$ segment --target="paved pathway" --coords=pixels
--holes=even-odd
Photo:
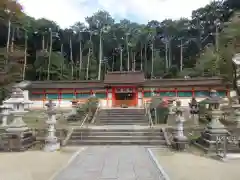
[[[146,148],[142,147],[134,146],[94,146],[88,148],[83,152],[78,155],[74,161],[55,178],[55,180],[161,180],[161,177],[159,171],[150,157],[148,153]]]

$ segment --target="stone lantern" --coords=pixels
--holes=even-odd
[[[187,144],[188,144],[188,138],[184,135],[184,131],[183,124],[185,121],[185,119],[183,115],[183,109],[181,108],[181,104],[179,100],[177,103],[177,106],[175,110],[176,116],[176,117],[177,131],[174,137],[173,138],[173,145],[175,149],[179,150],[183,150],[185,149]]]
[[[58,141],[57,137],[55,136],[56,128],[56,107],[55,109],[56,104],[51,101],[53,100],[49,100],[49,102],[44,105],[48,108],[47,109],[46,112],[48,116],[48,118],[46,122],[48,126],[48,136],[46,137],[44,151],[51,152],[55,151],[59,149],[60,149],[60,143]]]
[[[77,114],[77,109],[78,101],[75,97],[71,102],[72,102],[72,108],[71,115],[73,115]]]
[[[233,109],[233,119],[236,123],[237,121],[237,127],[240,128],[240,104],[234,104],[231,106]]]
[[[10,112],[9,112],[11,108],[9,108],[9,107],[5,105],[1,105],[0,107],[1,113],[0,114],[2,123],[1,126],[3,128],[7,127],[9,125],[7,123],[8,117],[10,114]]]
[[[167,124],[170,125],[174,125],[175,123],[175,115],[176,111],[175,113],[174,108],[175,108],[173,103],[175,100],[175,98],[172,98],[167,100],[168,104],[168,111],[169,109],[167,120]]]
[[[24,95],[22,90],[20,88],[16,88],[14,89],[13,90],[11,96],[8,100],[4,101],[3,103],[9,107],[11,107],[10,114],[14,115],[13,116],[13,121],[11,122],[6,130],[9,132],[13,133],[18,132],[20,133],[25,131],[29,129],[25,123],[24,124],[23,117],[28,111],[27,111],[23,108],[27,106],[30,104],[32,104],[32,102],[28,100],[29,101],[25,101]]]
[[[190,103],[189,104],[190,111],[191,117],[191,119],[196,126],[200,125],[199,124],[198,120],[199,108],[198,104],[195,98],[193,97]]]
[[[219,120],[222,116],[223,115],[223,111],[220,110],[220,104],[224,103],[225,101],[221,98],[217,96],[214,95],[206,99],[205,102],[206,103],[208,104],[208,114],[211,118],[211,120],[207,127],[209,131],[214,132],[226,132],[226,130],[224,126]]]
[[[220,110],[220,104],[225,103],[225,101],[221,98],[214,94],[210,97],[204,100],[205,103],[208,104],[208,115],[210,116],[211,120],[205,129],[204,132],[202,132],[201,136],[197,141],[196,143],[202,145],[199,147],[203,147],[208,151],[215,151],[216,149],[217,140],[227,136],[229,135],[229,133],[226,129],[225,127],[219,120],[222,116],[223,115],[223,111]]]

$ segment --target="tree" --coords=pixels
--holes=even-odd
[[[99,11],[95,13],[90,17],[86,17],[87,27],[82,22],[76,22],[73,26],[68,29],[61,29],[55,22],[45,19],[35,19],[26,15],[22,12],[21,7],[16,1],[10,0],[4,0],[0,2],[0,48],[2,48],[1,67],[1,71],[8,80],[3,82],[14,82],[19,80],[23,76],[25,80],[82,79],[102,79],[108,68],[114,71],[125,70],[132,71],[139,70],[144,71],[146,78],[162,77],[162,78],[187,75],[196,76],[202,76],[208,74],[209,76],[218,75],[224,76],[231,80],[235,78],[230,74],[234,71],[230,59],[234,53],[239,52],[238,47],[238,35],[239,29],[237,23],[234,24],[230,18],[239,8],[239,4],[237,0],[227,0],[224,2],[217,1],[195,10],[192,14],[192,18],[175,20],[166,19],[161,22],[154,20],[149,21],[147,24],[140,24],[124,19],[119,22],[115,21],[107,11]],[[181,62],[180,40],[182,40],[184,45],[183,54],[183,61],[184,67],[183,72],[179,73]],[[225,26],[218,26],[219,34],[218,38],[216,38],[216,22],[217,18]],[[17,72],[11,68],[11,62],[17,68]],[[58,34],[59,38],[53,37]],[[108,27],[106,32],[104,27]]]

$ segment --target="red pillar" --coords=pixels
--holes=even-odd
[[[192,97],[195,97],[195,88],[192,88]]]
[[[61,89],[58,89],[58,95],[59,107],[60,107],[62,96]]]
[[[137,106],[138,104],[138,88],[136,87],[134,88],[132,89],[134,89],[135,97],[135,101],[134,106]]]
[[[114,108],[115,104],[115,99],[116,101],[115,92],[115,87],[112,87],[112,105]]]

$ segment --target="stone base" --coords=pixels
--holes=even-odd
[[[229,132],[225,129],[206,129],[205,131],[201,133],[201,137],[194,143],[201,149],[208,153],[211,152],[216,152],[216,144],[217,140],[222,140],[223,138],[224,137],[229,135]]]
[[[186,148],[189,143],[188,138],[185,136],[180,136],[182,137],[175,136],[173,139],[172,143],[172,147],[176,150],[182,151],[186,149]]]
[[[32,134],[34,133],[28,129],[25,131],[12,131],[7,133],[7,139],[9,143],[7,145],[7,149],[10,151],[15,151],[17,152],[24,151],[30,148],[34,145],[36,141],[36,137]]]
[[[49,143],[45,144],[44,151],[47,152],[54,152],[59,150],[60,148],[60,143],[58,142],[54,143]]]

